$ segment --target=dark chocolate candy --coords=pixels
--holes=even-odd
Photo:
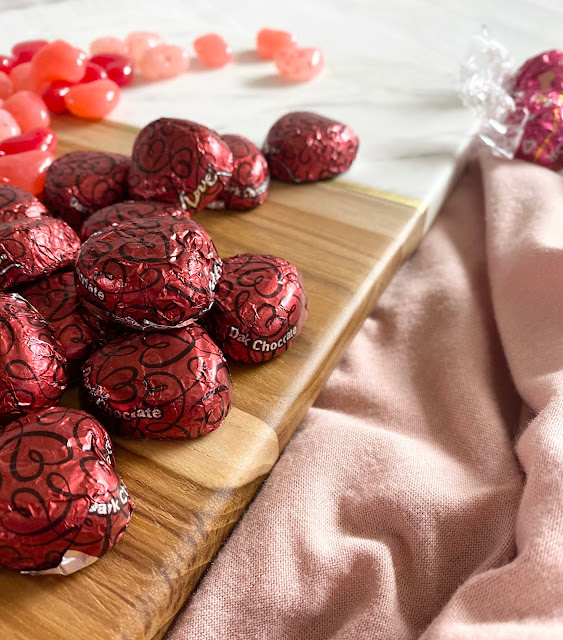
[[[264,147],[264,153],[269,165],[271,176],[280,180],[299,183],[316,181],[337,176],[349,169],[357,154],[359,143],[357,135],[350,127],[334,120],[309,112],[293,112],[282,117],[270,129]]]
[[[242,254],[223,260],[223,273],[216,289],[214,305],[201,321],[228,358],[242,362],[257,363],[269,360],[287,350],[299,334],[308,315],[307,297],[301,276],[295,267],[283,259],[266,255]]]
[[[30,414],[0,429],[0,566],[27,573],[70,574],[91,564],[114,546],[124,534],[134,508],[127,491],[115,468],[110,439],[98,421],[83,411],[58,407]]]
[[[81,396],[84,406],[120,435],[132,438],[177,439],[195,438],[218,428],[227,415],[231,404],[231,377],[223,355],[204,329],[194,323],[187,328],[169,332],[138,333],[113,340],[92,354],[84,366]]]

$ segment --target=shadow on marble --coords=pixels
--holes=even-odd
[[[233,59],[234,63],[239,64],[248,64],[265,63],[272,62],[259,57],[255,49],[244,49],[246,50],[235,51]]]
[[[271,73],[250,79],[245,82],[246,86],[253,88],[281,88],[303,84],[302,81],[291,80],[283,77],[275,73]]]

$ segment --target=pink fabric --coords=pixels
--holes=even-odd
[[[170,640],[223,639],[227,640],[408,639],[441,640],[562,639],[563,631],[563,178],[530,164],[484,158],[482,165],[484,192],[478,167],[465,174],[415,256],[404,266],[353,343],[257,497],[170,632]]]

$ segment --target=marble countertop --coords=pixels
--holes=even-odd
[[[460,164],[474,125],[471,115],[461,106],[456,92],[458,71],[472,36],[486,23],[493,36],[504,43],[518,63],[539,51],[563,45],[563,3],[559,0],[515,0],[507,1],[473,0],[469,3],[456,0],[331,0],[267,2],[217,0],[199,3],[176,0],[70,0],[36,3],[19,9],[17,0],[0,0],[4,30],[3,48],[7,50],[16,41],[35,38],[63,38],[86,48],[91,40],[102,35],[124,36],[131,30],[155,30],[169,41],[190,48],[194,37],[213,30],[223,34],[235,51],[235,64],[219,70],[205,70],[193,59],[190,71],[178,78],[156,83],[137,82],[123,92],[122,102],[110,116],[114,120],[140,126],[159,116],[182,117],[199,121],[225,133],[240,133],[261,144],[272,122],[289,110],[312,110],[353,125],[361,138],[360,154],[345,179],[426,202],[429,209],[428,221],[432,221]],[[264,26],[291,30],[302,45],[321,46],[327,64],[323,74],[308,84],[290,84],[277,77],[273,63],[258,60],[253,52],[255,33]]]

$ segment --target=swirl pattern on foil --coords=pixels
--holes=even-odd
[[[133,148],[131,170],[129,176],[129,190],[132,197],[138,200],[154,200],[181,205],[186,211],[195,212],[201,210],[214,200],[231,176],[233,167],[231,151],[216,133],[204,126],[191,121],[167,118],[162,118],[148,124],[138,135]]]
[[[217,286],[215,302],[209,313],[201,320],[227,357],[240,362],[257,363],[268,361],[287,350],[299,334],[308,316],[308,306],[306,292],[300,275],[296,268],[282,258],[266,255],[242,254],[223,260],[223,274]]]
[[[97,420],[82,411],[64,408],[51,408],[24,417],[0,429],[0,566],[25,572],[46,571],[60,566],[65,556],[71,552],[96,558],[102,556],[118,542],[128,525],[134,507],[120,478],[116,472],[109,437]]]
[[[66,386],[67,380],[65,369],[66,360],[49,324],[27,301],[17,294],[0,294],[0,424],[8,422],[23,414],[56,404],[60,398]]]
[[[349,126],[311,112],[294,112],[285,115],[276,122],[269,131],[264,147],[264,154],[268,162],[272,177],[288,182],[311,182],[334,177],[348,170],[355,158],[359,147],[358,137]]]
[[[229,147],[233,155],[233,173],[229,181],[214,201],[210,203],[209,208],[214,209],[224,209],[244,211],[252,209],[264,202],[269,193],[270,177],[268,165],[262,152],[249,140],[243,136],[227,134],[221,137]]]
[[[21,284],[31,281],[41,276],[50,274],[57,270],[72,264],[78,254],[80,243],[77,235],[64,221],[47,216],[36,218],[30,218],[8,222],[0,224],[0,291]]]
[[[84,221],[95,211],[127,198],[127,182],[131,161],[126,155],[89,151],[74,151],[59,158],[47,169],[44,190],[44,202],[47,208],[53,215],[57,215],[67,222],[74,230],[79,231]]]
[[[83,368],[81,398],[87,408],[120,435],[131,438],[176,439],[194,438],[217,429],[228,414],[231,403],[231,377],[223,355],[206,331],[196,324],[177,331],[133,334],[115,340],[102,347],[90,357]]]
[[[10,185],[0,184],[0,223],[27,218],[36,218],[48,214],[45,206],[32,194],[20,188]]]
[[[213,293],[221,268],[221,262],[210,237],[200,225],[187,218],[160,217],[133,221],[103,230],[88,239],[82,247],[76,266],[76,284],[79,297],[89,303],[89,311],[136,330],[173,329],[188,325],[208,310],[213,301]]]
[[[80,235],[83,241],[87,239],[92,235],[97,232],[108,227],[117,226],[129,221],[163,216],[182,217],[190,217],[189,213],[177,205],[161,203],[153,201],[135,201],[131,200],[114,204],[100,210],[91,215],[84,223],[81,230]]]

